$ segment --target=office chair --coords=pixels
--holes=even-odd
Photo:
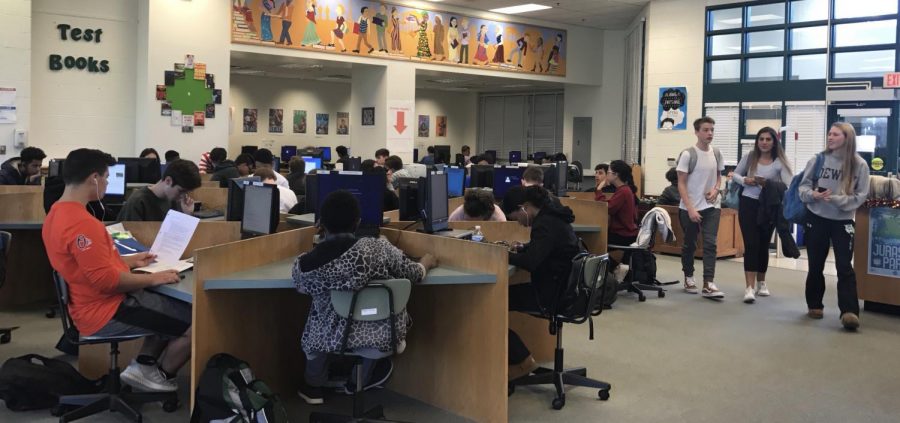
[[[9,251],[12,237],[11,233],[3,231],[0,231],[0,289],[5,284],[6,278],[6,270]],[[0,328],[0,344],[5,344],[11,342],[12,331],[19,328],[17,327],[9,327],[7,328]]]
[[[603,298],[605,290],[612,289],[613,285],[606,283],[609,256],[605,254],[586,258],[582,271],[578,275],[581,279],[579,283],[589,287],[591,292],[588,300],[578,306],[574,312],[563,315],[557,313],[547,314],[541,312],[527,313],[535,317],[548,319],[550,323],[549,328],[551,334],[556,336],[556,344],[553,369],[539,368],[529,375],[518,378],[509,382],[509,394],[514,393],[516,386],[540,385],[553,384],[556,390],[556,396],[552,402],[552,407],[557,410],[563,409],[565,402],[565,385],[597,388],[599,399],[605,401],[609,399],[610,383],[588,378],[584,367],[568,369],[564,368],[564,351],[562,347],[562,331],[564,323],[582,324],[587,321],[590,326],[590,339],[593,339],[593,316],[597,316],[602,313],[602,307],[597,307],[597,303]]]
[[[580,161],[574,160],[570,165],[568,171],[568,182],[575,183],[575,191],[580,191],[583,180],[583,165]]]
[[[309,423],[396,422],[385,419],[382,406],[378,405],[366,410],[364,400],[364,384],[362,366],[362,358],[346,348],[352,321],[375,321],[390,319],[391,344],[393,350],[390,355],[397,355],[397,339],[395,330],[395,319],[397,314],[405,310],[411,291],[411,281],[404,279],[373,281],[358,291],[331,291],[331,304],[336,313],[348,321],[344,329],[340,355],[352,357],[355,362],[354,366],[356,375],[355,388],[353,395],[353,410],[351,416],[337,414],[316,412],[310,414]]]
[[[634,267],[634,261],[635,253],[640,253],[653,254],[652,250],[655,244],[656,234],[659,227],[654,213],[647,213],[642,220],[639,233],[645,233],[648,228],[650,236],[642,240],[639,235],[637,245],[633,246],[629,245],[608,245],[608,250],[619,250],[625,252],[630,252],[628,263],[630,269],[626,275],[625,279],[619,286],[619,290],[624,290],[638,294],[639,302],[647,301],[643,291],[655,291],[660,299],[665,297],[665,289],[661,286],[677,284],[679,281],[661,282],[654,277],[652,280],[636,280],[636,270]],[[671,228],[666,228],[668,234],[674,239],[674,234]],[[661,213],[666,213],[664,209],[660,209]]]
[[[129,341],[153,335],[149,333],[114,337],[81,336],[72,321],[68,311],[69,297],[67,284],[59,274],[54,271],[53,276],[60,307],[60,316],[62,323],[64,336],[75,345],[110,344],[110,365],[105,388],[103,392],[95,394],[61,396],[59,400],[58,411],[64,413],[59,418],[60,423],[70,422],[106,411],[118,412],[136,422],[142,422],[142,414],[132,405],[156,402],[163,402],[163,409],[167,412],[174,412],[178,407],[177,392],[132,392],[129,387],[122,388],[119,376],[120,373],[117,362],[119,352],[118,347],[119,342]]]

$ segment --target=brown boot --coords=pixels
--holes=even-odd
[[[526,359],[521,362],[517,364],[511,365],[508,366],[508,380],[513,380],[527,375],[534,371],[538,366],[532,355],[529,355]]]
[[[841,318],[841,322],[844,328],[848,330],[853,331],[857,329],[860,325],[858,316],[856,314],[849,312],[842,314]]]
[[[816,319],[822,319],[824,315],[823,310],[824,309],[809,309],[807,315],[809,318]]]

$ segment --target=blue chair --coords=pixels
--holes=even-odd
[[[142,415],[133,405],[155,402],[163,402],[163,409],[167,412],[174,412],[178,407],[177,392],[133,392],[127,387],[123,389],[119,376],[120,372],[117,361],[119,352],[118,343],[134,340],[153,335],[149,333],[114,337],[80,336],[72,321],[68,311],[69,297],[67,284],[59,274],[54,271],[53,276],[60,307],[59,313],[62,323],[64,336],[72,343],[76,345],[110,344],[110,367],[104,392],[96,394],[62,396],[59,400],[58,410],[68,411],[60,416],[60,423],[70,422],[106,411],[118,412],[138,423],[142,422]]]

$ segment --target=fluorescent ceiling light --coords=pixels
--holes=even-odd
[[[537,4],[530,3],[528,4],[500,8],[488,10],[491,12],[505,14],[517,14],[535,11],[542,10],[550,9],[550,6],[541,5]]]

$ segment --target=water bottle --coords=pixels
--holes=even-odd
[[[484,236],[481,230],[481,226],[475,226],[474,232],[473,233],[471,237],[472,241],[477,242],[484,242]]]

